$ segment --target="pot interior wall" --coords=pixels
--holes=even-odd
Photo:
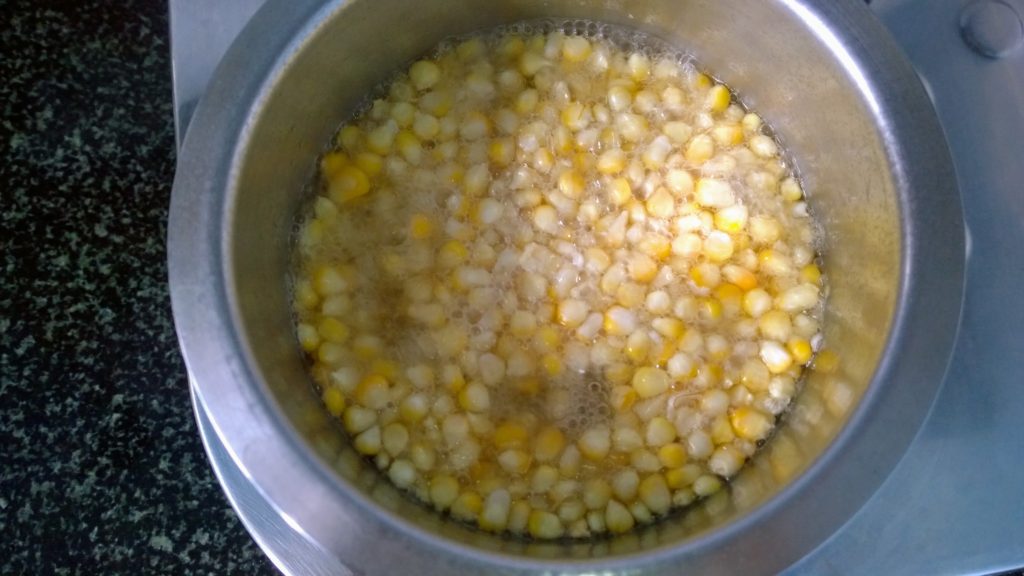
[[[657,0],[641,3],[514,0],[483,10],[466,0],[447,1],[441,9],[425,9],[410,0],[355,1],[327,7],[335,13],[283,57],[284,67],[253,114],[226,206],[229,289],[233,292],[237,329],[257,373],[283,420],[338,477],[341,490],[357,490],[421,528],[484,548],[539,557],[588,557],[626,554],[672,544],[734,520],[771,497],[815,461],[847,420],[869,383],[884,347],[899,290],[900,250],[900,208],[884,145],[871,114],[871,99],[858,88],[858,79],[801,14],[772,3],[713,0]],[[444,38],[513,21],[547,17],[588,18],[644,30],[684,49],[735,90],[773,126],[804,179],[811,209],[823,227],[822,248],[830,291],[825,326],[827,346],[842,352],[838,371],[812,374],[776,435],[726,491],[673,518],[626,536],[582,544],[529,544],[481,534],[444,519],[398,494],[370,465],[353,456],[343,432],[326,417],[313,391],[293,332],[286,284],[291,234],[319,153],[367,90]]]

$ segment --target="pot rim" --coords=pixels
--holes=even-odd
[[[276,80],[326,20],[346,4],[346,0],[269,0],[254,16],[227,53],[198,106],[179,155],[168,229],[168,261],[171,298],[178,338],[201,405],[232,460],[294,529],[338,556],[372,561],[383,542],[393,542],[396,554],[430,566],[440,551],[457,557],[460,565],[471,570],[600,572],[672,567],[685,559],[689,569],[710,570],[726,559],[760,571],[783,569],[826,539],[874,493],[898,462],[928,414],[946,371],[959,322],[964,282],[964,232],[958,188],[945,139],[928,96],[903,53],[864,5],[823,0],[783,0],[779,3],[799,17],[844,66],[870,106],[888,153],[901,205],[900,287],[885,349],[868,388],[847,423],[816,460],[772,498],[744,515],[673,546],[597,559],[535,559],[487,550],[433,534],[389,511],[345,484],[313,455],[265,392],[239,328],[231,297],[229,215],[224,212],[235,191],[253,124]],[[799,543],[783,543],[766,557],[739,559],[732,544],[763,525],[819,532]],[[822,501],[843,494],[841,506],[824,507]],[[880,88],[895,85],[905,88],[882,93]],[[814,516],[827,508],[829,517]]]

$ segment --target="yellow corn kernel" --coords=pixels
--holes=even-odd
[[[373,152],[382,155],[386,155],[391,153],[397,131],[397,127],[393,124],[384,124],[367,133],[367,147]]]
[[[768,368],[774,374],[778,374],[786,371],[792,364],[793,358],[787,349],[777,342],[771,341],[766,341],[761,344],[760,351],[760,356],[762,360]]]
[[[336,318],[330,317],[324,317],[318,325],[318,333],[326,341],[337,343],[343,343],[349,338],[350,334],[349,328]]]
[[[788,201],[793,202],[800,201],[803,197],[803,191],[799,182],[794,177],[789,177],[780,184],[780,193],[783,198]]]
[[[610,399],[610,404],[617,412],[624,412],[631,409],[637,400],[638,394],[634,388],[627,386],[616,386],[611,390]]]
[[[589,109],[583,104],[579,102],[570,102],[562,111],[560,117],[562,124],[569,129],[573,131],[578,131],[586,128],[589,124],[591,115]]]
[[[748,219],[748,209],[740,203],[720,209],[714,216],[715,227],[722,231],[732,234],[737,234],[745,229]]]
[[[363,134],[359,127],[352,125],[347,125],[338,132],[337,143],[343,148],[351,153],[355,151],[359,146],[362,140]]]
[[[490,395],[486,385],[477,382],[474,382],[463,388],[458,395],[459,404],[465,411],[478,413],[487,411],[490,407]]]
[[[428,239],[432,234],[434,226],[430,218],[424,214],[415,214],[410,218],[409,231],[411,237],[418,240]]]
[[[660,317],[652,320],[651,325],[657,332],[668,339],[675,340],[681,338],[684,332],[684,326],[682,321],[676,318],[668,317]]]
[[[654,279],[658,271],[658,267],[655,261],[645,254],[634,253],[629,259],[627,265],[627,269],[630,275],[635,281],[643,283],[648,283]]]
[[[338,267],[329,265],[321,265],[315,269],[312,275],[312,286],[319,295],[324,296],[332,296],[343,292],[349,287],[349,283]]]
[[[308,310],[313,308],[319,304],[320,298],[318,294],[318,290],[314,287],[314,282],[306,280],[300,280],[296,282],[294,289],[296,303],[300,308]]]
[[[372,152],[363,152],[356,155],[354,160],[357,167],[361,170],[369,177],[375,176],[383,170],[384,163],[382,157]]]
[[[728,147],[742,143],[744,136],[743,130],[739,125],[733,124],[718,124],[712,130],[712,135],[714,139],[719,146]]]
[[[704,288],[713,288],[720,283],[721,272],[718,266],[711,263],[705,262],[695,266],[690,269],[689,274],[694,283],[699,287]]]
[[[343,167],[349,165],[350,161],[347,155],[339,151],[333,151],[326,154],[321,158],[320,165],[320,171],[324,178],[329,181],[335,178]]]
[[[453,394],[457,394],[466,384],[466,378],[462,374],[462,369],[454,364],[450,364],[441,368],[441,377],[440,381],[444,388]]]
[[[429,399],[425,394],[419,393],[413,393],[406,397],[399,406],[399,414],[402,419],[408,423],[413,424],[417,423],[425,417],[429,410]]]
[[[645,438],[647,445],[654,447],[661,447],[675,440],[677,434],[675,426],[663,416],[656,416],[649,421],[645,432]]]
[[[705,134],[700,134],[691,139],[684,153],[685,159],[694,164],[702,164],[710,159],[714,154],[714,142],[712,138]]]
[[[830,373],[835,371],[839,363],[839,359],[835,352],[828,350],[822,350],[815,358],[813,366],[816,372]]]
[[[598,158],[596,168],[601,174],[612,175],[617,174],[626,168],[626,156],[621,150],[615,149],[604,151]]]
[[[740,266],[729,264],[722,268],[722,274],[727,281],[737,286],[744,291],[748,291],[752,290],[758,286],[758,281],[756,275],[749,270]]]
[[[645,203],[646,210],[652,217],[659,218],[669,218],[675,214],[675,202],[673,196],[666,188],[660,187],[649,197]]]
[[[600,461],[606,457],[611,447],[611,441],[609,429],[600,425],[586,430],[580,437],[576,445],[582,455],[587,458],[593,461]]]
[[[586,60],[592,54],[592,47],[590,42],[587,38],[580,36],[569,36],[562,42],[561,51],[562,56],[567,62],[576,63]]]
[[[658,451],[658,456],[659,460],[663,466],[669,469],[674,469],[679,468],[686,464],[688,456],[685,447],[680,443],[676,442],[672,442],[661,446]]]
[[[799,365],[804,365],[811,359],[813,352],[811,345],[806,339],[799,338],[789,339],[786,345],[795,362]]]
[[[564,368],[562,361],[558,355],[549,353],[544,355],[541,360],[541,364],[546,373],[550,376],[557,376],[561,374]]]
[[[720,445],[732,442],[735,438],[735,434],[729,420],[724,414],[715,418],[712,422],[710,429],[710,436],[715,445]]]
[[[700,314],[703,319],[711,321],[715,321],[721,318],[723,311],[723,306],[717,299],[702,299],[699,303]]]
[[[563,535],[564,531],[564,527],[560,518],[553,513],[537,509],[535,509],[530,512],[528,523],[528,532],[534,537],[540,539],[554,539]]]
[[[582,175],[578,172],[570,169],[561,173],[558,178],[558,188],[563,194],[570,198],[578,198],[582,193],[585,186],[585,182]]]
[[[409,70],[409,78],[415,88],[422,91],[428,89],[437,83],[441,77],[441,70],[437,64],[428,60],[422,60],[413,64]]]
[[[498,456],[498,462],[502,469],[509,474],[514,475],[521,475],[526,474],[530,467],[532,462],[532,457],[522,450],[511,449],[501,452]]]
[[[300,323],[297,327],[297,334],[300,344],[305,351],[310,353],[316,351],[321,342],[320,336],[317,329],[310,325],[305,323]]]
[[[650,367],[641,367],[635,371],[632,381],[632,386],[636,391],[640,398],[649,398],[663,393],[668,390],[670,383],[670,379],[668,375],[665,371],[658,368]]]
[[[623,178],[616,178],[609,183],[608,188],[608,193],[610,201],[617,206],[622,206],[634,199],[632,189],[627,179]]]
[[[505,422],[496,428],[492,437],[492,440],[497,448],[504,450],[524,447],[528,439],[528,431],[522,424],[515,422]]]
[[[646,237],[640,241],[637,247],[644,253],[657,260],[664,260],[671,254],[672,248],[672,243],[667,237],[659,235],[652,235]]]
[[[615,500],[610,500],[605,511],[605,524],[608,530],[613,533],[623,533],[632,529],[635,524],[635,519],[628,509],[622,504]]]
[[[422,145],[416,135],[409,131],[403,130],[396,135],[394,145],[397,150],[407,162],[413,165],[419,164],[422,159],[423,151]]]
[[[680,490],[686,488],[691,485],[696,478],[700,475],[700,467],[693,464],[687,465],[684,464],[682,467],[666,471],[665,476],[668,487],[674,490]]]
[[[640,501],[642,501],[652,513],[659,515],[668,512],[672,504],[671,494],[667,485],[665,478],[660,474],[655,473],[645,478],[639,485],[638,494]]]
[[[705,107],[710,111],[714,113],[719,113],[724,111],[728,108],[731,99],[731,95],[726,87],[718,83],[710,89],[705,100]]]
[[[522,90],[516,97],[514,106],[517,113],[523,116],[531,113],[537,106],[539,99],[539,94],[536,89],[530,89]]]
[[[336,417],[340,416],[343,412],[345,408],[345,399],[341,392],[337,389],[332,387],[328,387],[323,391],[322,398],[324,404],[328,412],[332,415]]]
[[[431,501],[438,510],[446,510],[455,502],[459,495],[459,484],[457,479],[452,476],[445,474],[439,474],[430,481],[429,492],[429,496]]]
[[[773,423],[772,417],[765,413],[755,408],[748,406],[741,406],[733,410],[730,416],[730,422],[736,435],[747,440],[758,441],[766,437],[771,430]]]
[[[338,204],[343,204],[365,195],[370,191],[370,186],[368,178],[364,172],[356,166],[346,165],[338,170],[335,176],[330,182],[328,189],[328,193],[331,199]]]
[[[809,264],[801,268],[800,273],[801,279],[808,283],[816,285],[820,283],[821,276],[821,272],[818,266],[814,264]]]
[[[441,246],[438,257],[438,263],[445,268],[453,268],[465,262],[468,258],[469,254],[468,250],[464,244],[457,240],[450,240]]]
[[[561,339],[558,330],[552,326],[545,325],[538,328],[534,337],[534,347],[540,352],[552,352],[558,348]]]
[[[561,453],[565,445],[565,438],[562,432],[556,427],[548,425],[541,429],[537,434],[534,440],[533,451],[534,457],[540,462],[549,462],[555,460]]]
[[[623,350],[626,356],[635,363],[641,363],[646,359],[650,350],[650,346],[651,342],[647,332],[641,329],[634,332],[627,338],[626,344]]]
[[[375,425],[356,436],[353,442],[353,445],[357,451],[364,455],[371,456],[378,454],[382,447],[381,432],[380,427]]]
[[[451,505],[450,512],[454,517],[464,521],[473,521],[478,517],[483,507],[483,501],[481,496],[475,492],[469,491],[459,494]]]
[[[361,405],[371,409],[381,409],[388,403],[389,399],[390,388],[388,380],[383,376],[376,374],[371,374],[362,380],[357,387],[354,393],[355,400]]]
[[[726,283],[718,286],[714,291],[715,298],[722,304],[723,312],[728,310],[731,314],[739,311],[743,300],[743,292],[737,285]]]
[[[507,166],[515,159],[516,147],[514,140],[509,137],[500,137],[492,140],[488,149],[488,156],[492,163],[501,167]]]
[[[708,89],[712,86],[713,82],[710,77],[702,73],[697,73],[692,79],[692,84],[695,89],[704,90]]]

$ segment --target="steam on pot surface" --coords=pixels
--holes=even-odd
[[[797,391],[806,367],[817,361],[828,370],[837,356],[819,348],[826,285],[802,185],[767,125],[689,57],[638,33],[595,22],[547,22],[511,25],[487,33],[446,41],[373,92],[320,159],[315,189],[295,239],[293,292],[297,335],[326,409],[348,431],[354,446],[397,486],[438,511],[488,531],[544,539],[581,538],[628,531],[720,490],[769,437]]]

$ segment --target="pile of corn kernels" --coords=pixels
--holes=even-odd
[[[720,489],[771,432],[817,346],[823,285],[802,190],[758,116],[735,103],[729,90],[671,51],[625,50],[606,38],[553,31],[518,33],[506,30],[451,43],[394,78],[365,110],[339,131],[335,147],[321,158],[319,194],[298,233],[295,296],[298,336],[328,411],[340,419],[358,451],[373,461],[395,484],[437,509],[486,530],[548,539],[625,532]]]

